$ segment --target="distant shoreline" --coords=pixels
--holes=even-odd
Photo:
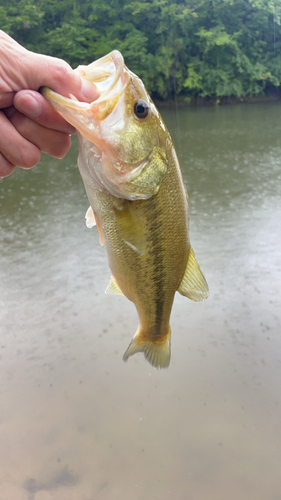
[[[184,101],[177,97],[177,99],[173,99],[161,100],[153,97],[153,101],[157,107],[162,108],[174,106],[176,101],[179,107],[203,107],[214,106],[237,105],[247,103],[247,104],[258,103],[275,102],[281,100],[281,93],[276,93],[269,95],[259,95],[251,97],[240,98],[225,96],[226,97],[217,98],[213,97],[213,98],[208,97],[204,98],[193,98],[189,101]]]

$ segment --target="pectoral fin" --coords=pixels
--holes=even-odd
[[[86,222],[86,226],[89,228],[91,228],[95,226],[96,225],[98,229],[99,235],[100,244],[103,246],[104,244],[104,239],[101,226],[99,221],[97,217],[94,213],[91,206],[90,206],[87,211],[85,215]]]
[[[116,207],[115,212],[117,225],[121,233],[121,237],[124,242],[125,243],[140,255],[144,255],[146,250],[146,240],[144,230],[139,221],[132,206],[131,202],[125,201],[123,204],[122,209]]]
[[[109,282],[109,283],[105,291],[106,294],[123,295],[124,295],[116,281],[114,277],[112,275]]]
[[[189,255],[187,264],[184,276],[182,280],[178,289],[178,292],[182,295],[187,297],[194,301],[202,301],[208,298],[209,294],[209,290],[208,285],[204,277],[197,261],[192,247],[190,247]]]
[[[85,215],[86,222],[86,226],[89,228],[91,228],[95,226],[96,225],[96,221],[94,213],[91,206],[90,206],[87,211]]]

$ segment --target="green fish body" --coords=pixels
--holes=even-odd
[[[124,295],[135,304],[139,318],[139,327],[124,356],[124,361],[137,352],[144,352],[146,359],[156,368],[168,367],[170,360],[170,345],[171,331],[169,321],[174,298],[176,291],[198,302],[208,297],[208,286],[197,262],[189,240],[188,198],[172,139],[158,111],[148,95],[142,81],[125,66],[122,55],[115,51],[86,67],[78,67],[80,75],[96,84],[100,91],[100,98],[90,104],[81,103],[72,98],[65,98],[45,88],[43,93],[66,120],[76,127],[79,139],[79,152],[78,165],[91,206],[86,215],[86,223],[90,227],[96,224],[100,235],[100,241],[105,247],[112,276],[106,292]]]

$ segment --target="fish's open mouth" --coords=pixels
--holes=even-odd
[[[119,51],[116,50],[87,66],[80,66],[75,70],[82,77],[95,84],[100,94],[99,98],[91,103],[80,102],[72,95],[68,98],[60,95],[45,87],[42,90],[42,94],[49,100],[50,100],[58,112],[70,123],[79,130],[79,122],[81,125],[82,113],[84,122],[88,114],[90,119],[98,122],[103,121],[111,114],[115,107],[129,80],[129,76],[125,66],[123,56]],[[73,112],[77,113],[75,118]],[[81,118],[79,121],[79,113]]]
[[[104,97],[113,89],[121,75],[124,65],[124,60],[122,54],[116,50],[103,57],[95,61],[86,67],[82,65],[77,67],[76,71],[80,74],[80,76],[95,84],[101,95]]]

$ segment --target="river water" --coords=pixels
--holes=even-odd
[[[139,353],[124,363],[121,358],[138,326],[135,307],[123,297],[103,295],[110,276],[104,250],[99,244],[97,230],[86,228],[84,218],[88,203],[76,165],[77,151],[76,140],[68,156],[61,161],[44,157],[39,166],[29,171],[19,170],[0,184],[0,222],[1,226],[0,291],[0,499],[7,500],[205,500],[279,500],[281,493],[281,233],[281,103],[208,108],[164,109],[162,114],[175,141],[190,199],[191,241],[210,288],[210,298],[199,305],[177,294],[172,313],[172,360],[168,370],[154,370]]]

